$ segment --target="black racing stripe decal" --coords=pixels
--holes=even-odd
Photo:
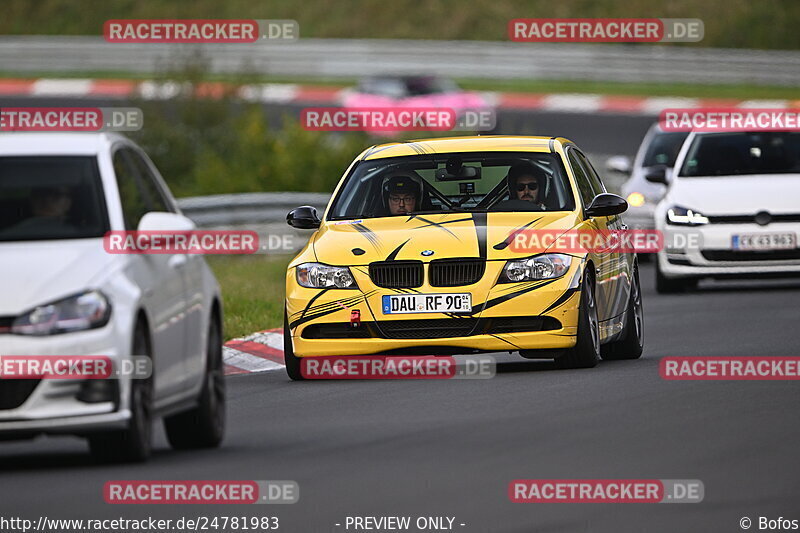
[[[500,340],[505,342],[518,349],[522,348],[507,339],[501,337],[496,334],[493,334],[489,333],[489,335]]]
[[[362,224],[352,224],[351,226],[361,233],[375,248],[380,248],[380,240],[373,231],[366,227]]]
[[[348,299],[330,303],[330,305],[326,305],[325,309],[313,312],[290,323],[289,327],[292,329],[304,323],[327,315],[343,308],[341,307],[350,307],[356,305],[362,301],[366,302],[366,295],[360,295],[362,296],[353,297]]]
[[[368,153],[364,156],[362,160],[366,160],[369,156],[394,147],[400,144],[401,143],[393,143],[386,145],[381,148],[372,147]]]
[[[411,239],[408,239],[397,247],[397,248],[390,253],[387,257],[385,261],[394,261],[400,251]]]
[[[463,222],[472,220],[471,218],[467,218],[452,220],[448,220],[440,222],[435,222],[425,218],[421,216],[415,217],[422,221],[428,223],[414,228],[414,230],[433,226],[445,231],[460,241],[460,238],[454,233],[447,228],[443,227],[444,224],[449,224],[459,222]]]
[[[527,228],[541,219],[541,217],[535,219],[521,227],[518,228],[513,231],[501,242],[492,247],[496,250],[502,250],[506,248],[511,244],[518,234],[522,233]]]
[[[477,313],[505,302],[536,289],[557,281],[557,279],[547,280],[540,282],[536,282],[530,286],[521,289],[511,293],[494,298],[476,306],[474,306],[471,315]]]
[[[555,301],[540,314],[544,314],[550,311],[567,302],[573,295],[575,292],[579,291],[579,287],[576,287],[568,289]]]
[[[347,299],[328,302],[316,306],[308,307],[308,312],[315,313],[331,309],[334,310],[341,308],[342,305],[348,306],[373,295],[377,290],[372,290],[362,295],[353,296]],[[292,316],[295,316],[299,313],[296,313]],[[305,314],[304,310],[303,314]]]
[[[319,297],[326,293],[329,289],[323,289],[310,299],[306,306],[303,310],[299,318],[303,318],[308,310]]]
[[[426,143],[420,142],[416,143],[427,153],[433,154],[436,152],[435,151],[431,146],[426,144]]]
[[[487,257],[487,213],[472,213],[472,219],[476,230],[478,250],[478,256],[485,260]]]

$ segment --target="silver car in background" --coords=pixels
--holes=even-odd
[[[655,229],[654,214],[655,208],[666,192],[666,186],[660,183],[655,183],[647,180],[646,175],[661,174],[668,181],[680,150],[689,132],[664,132],[656,122],[650,127],[641,144],[632,163],[627,156],[617,156],[609,158],[606,163],[606,170],[627,174],[631,177],[621,186],[621,195],[627,200],[629,207],[624,216],[625,221],[631,229]]]

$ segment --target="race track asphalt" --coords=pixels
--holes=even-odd
[[[283,371],[229,377],[229,432],[221,450],[172,452],[159,429],[155,455],[146,465],[100,466],[92,464],[82,440],[66,438],[0,444],[0,516],[72,518],[239,516],[271,515],[280,517],[280,532],[343,532],[346,516],[454,516],[456,532],[650,531],[681,532],[740,531],[739,519],[750,516],[757,531],[758,516],[800,519],[800,420],[800,382],[742,382],[665,381],[659,377],[658,360],[666,356],[797,356],[800,345],[800,281],[706,283],[698,293],[665,296],[654,294],[652,264],[642,266],[647,350],[641,360],[603,363],[591,370],[557,371],[551,363],[498,354],[498,375],[489,380],[411,381],[289,382]],[[105,481],[127,479],[296,480],[300,487],[300,501],[294,505],[222,506],[174,505],[109,505],[102,500]],[[559,479],[699,479],[705,484],[705,500],[694,504],[516,504],[508,501],[508,483],[518,478]]]

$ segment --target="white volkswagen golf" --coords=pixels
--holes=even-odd
[[[144,355],[152,359],[152,374],[148,379],[0,379],[0,439],[27,438],[43,433],[87,436],[92,454],[103,460],[138,461],[149,457],[153,419],[162,416],[170,444],[176,448],[215,447],[222,441],[225,420],[222,354],[222,308],[218,284],[201,255],[113,255],[104,251],[103,236],[109,230],[180,231],[194,229],[192,222],[183,216],[156,168],[140,148],[123,136],[101,133],[0,133],[0,356],[105,356],[114,362]]]
[[[694,287],[699,279],[708,277],[800,276],[800,249],[797,244],[800,233],[800,132],[750,132],[694,133],[688,137],[679,154],[668,192],[656,208],[656,228],[664,232],[665,249],[659,252],[656,268],[656,287],[659,292],[676,292]],[[650,181],[665,182],[664,173],[655,171],[645,177]]]

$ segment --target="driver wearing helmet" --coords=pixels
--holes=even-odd
[[[404,176],[400,175],[389,178],[384,186],[384,198],[390,215],[406,215],[418,210],[419,202],[421,197],[419,184],[409,176]]]

